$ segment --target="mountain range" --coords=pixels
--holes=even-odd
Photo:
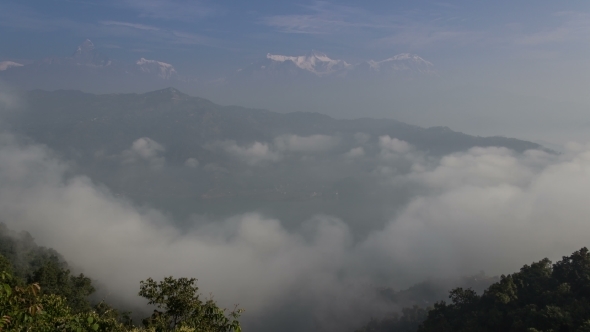
[[[192,156],[199,157],[205,143],[216,140],[234,140],[244,144],[269,141],[280,135],[337,135],[352,137],[358,133],[366,133],[374,140],[381,136],[386,135],[405,141],[419,149],[438,156],[465,150],[477,146],[481,147],[496,146],[504,147],[520,152],[531,149],[544,149],[539,144],[517,139],[502,137],[483,137],[469,135],[454,131],[447,127],[424,128],[389,119],[337,119],[319,113],[297,112],[284,114],[261,109],[253,109],[236,106],[222,106],[202,98],[189,96],[173,87],[141,94],[105,94],[99,95],[70,90],[47,91],[37,90],[24,93],[27,107],[20,112],[13,113],[8,119],[22,133],[61,151],[79,146],[79,153],[101,149],[116,151],[136,139],[145,136],[169,146],[175,146],[175,155],[171,157],[179,163]],[[178,147],[174,142],[182,142]]]
[[[76,171],[106,185],[116,193],[128,197],[141,204],[145,203],[186,216],[195,213],[234,214],[261,209],[286,221],[298,222],[318,213],[336,215],[353,224],[361,222],[364,227],[372,222],[380,223],[411,196],[407,189],[383,185],[392,174],[412,172],[415,163],[429,165],[429,160],[477,147],[504,147],[519,153],[532,149],[545,150],[538,144],[513,138],[472,136],[443,127],[424,128],[389,119],[337,119],[319,113],[305,112],[282,113],[236,106],[222,106],[205,99],[186,95],[173,87],[147,93],[109,94],[99,95],[70,90],[44,91],[38,90],[22,93],[23,109],[3,114],[3,123],[15,134],[29,138],[48,147],[63,159],[72,161]]]
[[[310,80],[332,78],[344,79],[351,78],[371,78],[375,79],[390,78],[390,79],[418,75],[437,75],[433,64],[414,54],[403,53],[381,61],[370,60],[352,64],[340,59],[333,59],[321,52],[313,51],[306,55],[293,56],[272,54],[268,53],[267,57],[236,71],[235,75],[228,78],[229,83],[236,81],[258,81],[265,80],[306,79]]]
[[[91,41],[87,39],[76,49],[70,57],[57,57],[47,58],[29,63],[21,63],[14,61],[0,61],[0,78],[17,87],[25,89],[81,89],[91,92],[101,92],[130,91],[142,91],[169,86],[184,88],[198,82],[202,83],[206,80],[179,73],[172,64],[157,60],[142,57],[133,63],[126,63],[111,59],[108,55],[97,49]],[[354,78],[365,77],[381,78],[385,77],[394,78],[419,75],[430,75],[437,74],[433,64],[414,54],[404,53],[379,61],[371,60],[353,64],[341,59],[333,59],[321,52],[313,51],[308,54],[295,56],[286,55],[268,54],[263,58],[214,81],[226,84],[239,84],[263,80],[290,80],[294,78],[318,79],[327,78]]]
[[[97,49],[89,39],[80,44],[70,57],[51,57],[28,63],[20,63],[13,61],[0,61],[0,79],[18,88],[25,89],[79,89],[98,92],[111,91],[126,91],[131,87],[135,87],[140,90],[160,88],[176,81],[182,81],[174,67],[170,64],[160,61],[141,58],[133,63],[127,63],[111,59],[110,57]]]

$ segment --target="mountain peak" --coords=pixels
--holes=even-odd
[[[75,52],[74,51],[73,57],[79,56],[86,53],[92,52],[95,48],[96,47],[94,45],[90,39],[86,39],[85,41],[80,44]]]
[[[329,58],[326,54],[326,53],[314,50],[308,53],[309,58],[310,57],[323,58]]]
[[[401,53],[391,57],[380,61],[370,60],[366,62],[371,70],[378,72],[382,70],[398,72],[405,71],[427,74],[431,74],[437,72],[432,68],[434,67],[432,63],[415,54],[407,53]]]
[[[266,58],[275,62],[291,62],[301,69],[308,71],[318,76],[324,76],[346,68],[352,66],[343,60],[329,58],[326,54],[313,50],[307,55],[296,56],[276,55],[268,53]]]
[[[86,39],[80,46],[81,47],[92,49],[94,48],[94,45],[90,39]]]
[[[161,101],[165,101],[170,100],[175,101],[186,100],[192,97],[182,92],[177,89],[172,87],[162,89],[145,93],[143,95],[147,97],[154,98]]]
[[[136,61],[136,65],[140,68],[142,72],[154,74],[163,79],[168,79],[172,78],[177,75],[177,73],[173,65],[161,61],[145,59],[143,57]]]
[[[72,57],[78,64],[94,66],[108,66],[111,62],[109,58],[105,55],[101,53],[96,49],[94,45],[90,39],[86,39],[84,42],[79,45],[77,49],[72,56]]]
[[[21,67],[25,65],[11,61],[3,61],[1,62],[0,63],[0,71],[2,71],[6,70],[10,68],[17,67]]]

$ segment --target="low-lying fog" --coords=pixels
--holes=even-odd
[[[229,307],[237,303],[246,310],[243,319],[246,331],[344,330],[362,324],[367,318],[392,309],[374,290],[384,287],[400,289],[429,278],[470,275],[483,270],[489,275],[514,272],[522,265],[546,257],[556,259],[588,244],[590,205],[590,145],[569,142],[561,155],[534,149],[519,153],[500,147],[474,148],[436,158],[392,136],[369,137],[361,132],[347,144],[345,153],[333,153],[340,139],[332,136],[282,136],[241,146],[230,140],[212,141],[205,148],[227,155],[239,170],[232,181],[245,182],[272,176],[277,164],[290,184],[313,184],[315,178],[338,178],[349,173],[358,175],[322,193],[323,199],[243,200],[241,205],[229,205],[240,200],[225,200],[212,207],[204,200],[187,210],[197,211],[179,220],[175,211],[160,210],[114,192],[107,186],[80,173],[80,168],[45,146],[4,131],[0,138],[0,218],[12,229],[29,231],[41,245],[52,247],[83,272],[96,279],[112,301],[132,307],[141,302],[137,294],[139,281],[149,277],[180,276],[197,277],[203,294],[213,293],[220,304]],[[162,197],[176,189],[149,182],[149,172],[162,181],[158,173],[183,175],[194,171],[215,176],[218,165],[187,159],[183,166],[169,164],[163,153],[167,148],[149,137],[139,137],[118,154],[116,161],[126,173],[140,172],[147,185],[162,191]],[[16,97],[2,94],[2,106],[9,109],[19,102]],[[255,189],[257,183],[245,183]],[[319,195],[320,189],[308,193]]]

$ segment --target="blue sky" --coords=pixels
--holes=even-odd
[[[219,66],[240,66],[268,53],[300,54],[315,49],[334,57],[353,61],[357,59],[379,59],[403,52],[417,53],[436,63],[468,63],[475,59],[489,60],[507,58],[544,59],[569,56],[574,52],[587,51],[590,38],[590,4],[586,1],[557,2],[553,1],[431,1],[268,1],[264,0],[248,1],[108,0],[99,1],[83,0],[3,0],[0,5],[0,58],[25,59],[69,55],[82,40],[89,38],[113,58],[133,59],[143,56],[170,62],[177,66],[196,71]]]
[[[332,58],[354,63],[364,60],[380,60],[405,52],[414,53],[433,63],[439,76],[433,84],[409,87],[410,95],[404,91],[393,94],[386,87],[383,101],[364,100],[356,106],[338,100],[341,95],[359,91],[368,96],[376,94],[368,87],[357,87],[355,91],[335,91],[329,98],[320,90],[314,98],[299,89],[285,92],[284,98],[270,98],[266,92],[240,99],[224,92],[217,95],[198,90],[191,93],[225,103],[283,111],[304,110],[318,111],[336,116],[355,117],[363,115],[394,118],[423,126],[448,125],[455,129],[477,134],[498,134],[526,138],[540,137],[546,140],[557,119],[563,122],[554,141],[570,140],[571,124],[579,125],[579,135],[590,138],[590,121],[587,110],[590,106],[590,1],[551,1],[547,0],[499,1],[285,1],[255,0],[245,1],[145,0],[1,0],[0,5],[0,60],[22,61],[71,55],[79,44],[88,38],[113,60],[132,62],[142,57],[172,63],[181,75],[209,81],[222,77],[265,57],[267,53],[301,56],[313,50],[323,52]]]

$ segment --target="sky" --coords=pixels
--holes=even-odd
[[[513,115],[522,121],[539,116],[532,113],[540,105],[554,105],[542,112],[556,114],[570,109],[569,123],[587,123],[581,115],[590,105],[590,94],[586,93],[590,82],[590,3],[583,1],[493,1],[363,1],[221,1],[143,0],[101,1],[81,0],[27,1],[5,0],[0,3],[0,60],[30,61],[52,56],[70,56],[78,45],[87,38],[91,39],[99,50],[120,61],[134,61],[142,57],[172,63],[181,75],[213,80],[226,76],[265,57],[267,53],[291,55],[307,54],[313,50],[323,52],[332,58],[354,63],[369,60],[382,60],[403,52],[417,54],[433,64],[440,78],[435,87],[417,87],[417,97],[405,102],[397,102],[398,113],[382,110],[395,103],[391,99],[371,106],[370,117],[389,117],[424,126],[442,125],[473,134],[497,134],[562,143],[572,139],[590,139],[582,134],[570,138],[562,132],[542,137],[553,118],[543,117],[544,128],[504,125]],[[312,101],[295,109],[284,106],[302,103],[280,97],[275,104],[254,93],[252,98],[226,98],[222,94],[201,95],[217,102],[272,109],[277,111],[310,110],[343,117],[359,117],[357,109],[346,110],[347,101],[337,105],[315,102],[319,97],[308,97]],[[476,96],[484,91],[487,100],[478,99],[477,112],[468,101],[459,100],[465,93]],[[507,98],[525,98],[525,102],[495,103]],[[436,100],[430,103],[425,101],[420,91]],[[307,96],[303,93],[292,98],[301,101]],[[494,113],[503,114],[495,118],[489,118]]]
[[[51,55],[67,55],[86,38],[91,38],[98,48],[108,49],[113,56],[136,58],[140,55],[152,56],[182,66],[198,68],[217,66],[238,66],[267,53],[294,54],[318,50],[337,58],[350,59],[380,59],[404,52],[417,53],[437,64],[454,63],[473,64],[475,59],[485,58],[492,63],[506,58],[536,60],[569,58],[588,50],[590,5],[586,2],[523,1],[516,3],[509,1],[480,2],[466,1],[439,2],[433,1],[340,1],[296,1],[282,2],[261,0],[244,2],[155,0],[91,1],[87,0],[23,1],[5,0],[0,5],[0,43],[4,46],[0,52],[3,58],[35,59]]]

